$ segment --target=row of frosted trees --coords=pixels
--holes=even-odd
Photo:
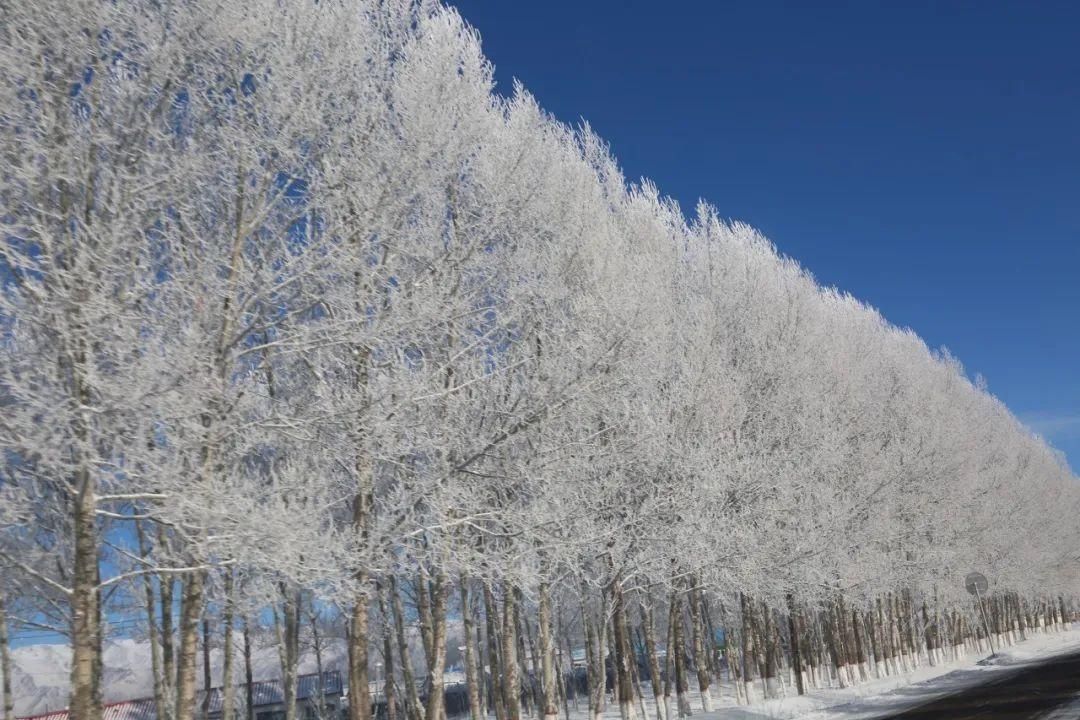
[[[62,632],[70,638],[72,720],[101,718],[102,644],[116,628],[117,606],[144,605],[160,718],[195,718],[199,684],[239,681],[237,623],[273,610],[292,720],[303,606],[335,607],[346,619],[351,697],[366,693],[378,655],[410,720],[440,720],[449,628],[461,621],[474,712],[486,697],[499,720],[519,720],[522,698],[549,720],[557,713],[570,654],[584,646],[593,714],[602,711],[608,666],[623,717],[655,712],[635,703],[639,685],[688,712],[691,684],[707,709],[723,664],[742,700],[812,683],[846,683],[949,657],[985,635],[960,579],[977,568],[993,581],[985,610],[998,640],[1069,622],[1075,586],[1077,483],[1063,461],[953,360],[847,295],[824,288],[752,230],[700,206],[690,219],[648,183],[628,184],[595,134],[554,122],[522,88],[497,96],[477,37],[452,10],[423,1],[131,0],[0,0],[0,406],[0,590],[17,626]],[[227,647],[225,678],[198,677],[200,633]],[[409,651],[414,626],[424,651],[413,665]],[[369,717],[368,703],[351,702],[353,720]],[[713,638],[727,630],[724,664]]]

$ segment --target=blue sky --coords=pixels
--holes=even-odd
[[[454,3],[481,35],[502,92],[518,77],[549,111],[568,123],[585,119],[607,140],[630,178],[649,177],[688,209],[704,197],[725,216],[752,223],[826,284],[835,285],[880,308],[893,323],[912,327],[933,346],[947,346],[1027,423],[1067,454],[1074,470],[1080,471],[1080,384],[1076,372],[1080,338],[1080,4],[972,2],[849,3],[567,0],[533,3],[502,0],[462,0]]]

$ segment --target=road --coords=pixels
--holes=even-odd
[[[889,717],[893,720],[1037,720],[1080,720],[1080,709],[1073,714],[1071,710],[1080,692],[1080,653],[1061,656],[1044,664],[1023,666],[1013,671],[1004,671],[1001,677],[990,683],[980,685]]]

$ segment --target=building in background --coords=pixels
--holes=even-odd
[[[343,691],[341,673],[335,670],[317,674],[302,675],[297,680],[297,720],[339,720],[343,701]],[[252,684],[251,693],[255,720],[285,720],[284,689],[280,679],[259,681]],[[106,704],[103,709],[102,720],[158,720],[154,698],[141,698]],[[222,713],[223,687],[217,687],[210,690],[209,709],[206,720],[220,720]],[[236,690],[236,720],[246,720],[245,707],[247,692],[247,686],[241,683]],[[18,720],[68,720],[68,709],[25,717]],[[201,693],[195,707],[202,708],[206,697]]]

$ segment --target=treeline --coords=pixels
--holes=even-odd
[[[702,204],[690,219],[651,185],[628,183],[597,136],[556,122],[521,88],[497,95],[477,35],[450,9],[424,1],[0,0],[0,448],[0,591],[15,627],[64,633],[72,641],[71,720],[100,720],[103,642],[120,608],[136,607],[152,640],[159,716],[194,719],[199,683],[238,680],[240,619],[274,615],[293,715],[302,599],[314,597],[347,619],[351,697],[369,688],[376,655],[408,657],[407,628],[419,624],[423,661],[393,663],[410,719],[440,720],[449,623],[461,614],[472,675],[493,666],[492,712],[518,720],[523,678],[538,678],[536,709],[555,715],[566,651],[586,647],[593,711],[603,703],[605,657],[612,658],[621,712],[635,715],[635,675],[674,681],[675,698],[695,681],[705,704],[717,671],[709,629],[727,628],[729,663],[750,699],[792,667],[799,682],[854,682],[868,672],[891,672],[979,641],[978,615],[961,581],[974,568],[989,576],[992,634],[1066,623],[1076,589],[1078,486],[1062,457],[1032,434],[954,360],[847,295],[822,286],[755,232]],[[230,662],[221,681],[199,676],[200,635],[220,637]],[[365,720],[371,707],[352,702],[352,719]],[[424,677],[426,701],[411,697]]]

